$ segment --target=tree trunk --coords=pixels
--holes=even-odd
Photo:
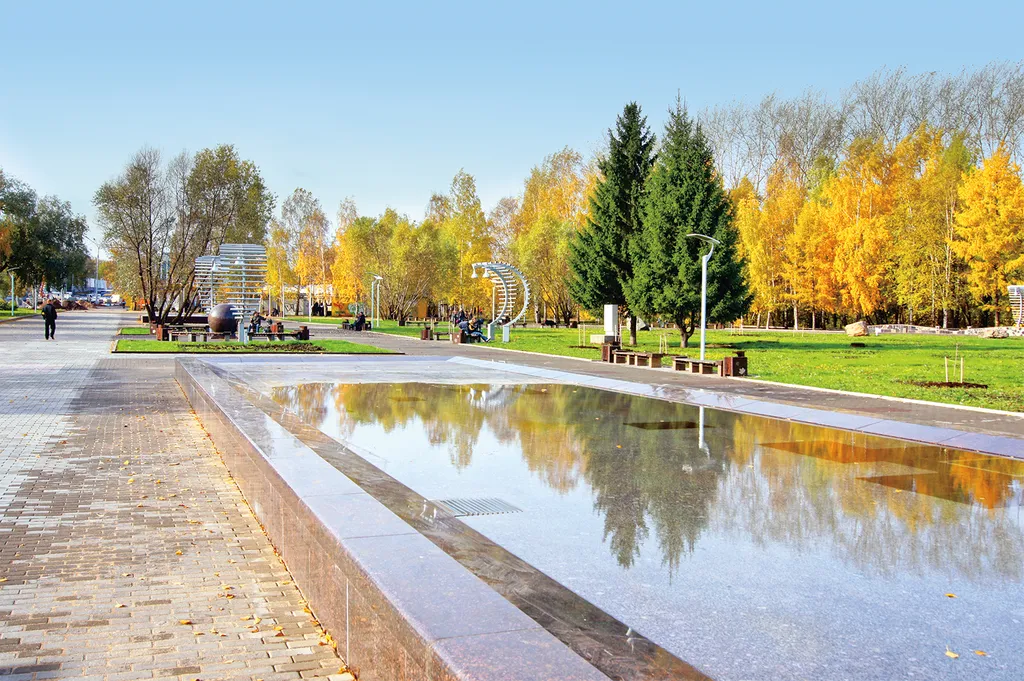
[[[794,323],[794,331],[799,331],[798,309],[796,304],[794,303],[793,307]]]
[[[635,314],[630,314],[629,328],[630,334],[630,346],[636,346],[637,342],[637,318]]]

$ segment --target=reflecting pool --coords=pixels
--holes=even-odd
[[[1024,675],[1024,533],[1020,508],[1024,495],[1024,462],[686,405],[566,384],[495,385],[309,383],[271,388],[272,398],[428,499],[496,498],[522,511],[462,518],[468,525],[715,679],[1020,678]]]

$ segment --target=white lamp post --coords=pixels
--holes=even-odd
[[[374,273],[371,285],[371,325],[374,330],[378,329],[380,321],[379,299],[380,295],[380,287],[383,277]]]
[[[19,267],[7,268],[10,275],[11,283],[11,309],[10,316],[13,317],[15,313],[16,302],[15,287],[15,276],[14,274],[15,270],[19,269]]]
[[[721,242],[709,236],[701,234],[691,233],[685,236],[695,238],[711,243],[711,248],[707,254],[702,257],[702,279],[701,302],[701,324],[700,347],[700,360],[705,360],[706,316],[707,290],[707,268],[708,262],[712,256],[715,245],[720,245]]]
[[[99,302],[98,288],[99,276],[100,250],[100,245],[91,238],[86,235],[82,236],[96,247],[96,263],[94,285],[94,297],[97,303]]]

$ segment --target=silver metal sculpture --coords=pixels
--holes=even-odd
[[[1010,300],[1011,310],[1014,316],[1015,323],[1018,328],[1024,325],[1024,285],[1009,285],[1008,290]]]
[[[508,343],[510,338],[510,330],[513,325],[525,316],[529,305],[530,295],[530,286],[522,272],[510,264],[501,262],[479,262],[472,264],[472,278],[478,278],[477,269],[483,270],[485,276],[489,278],[496,287],[497,303],[494,318],[489,326],[489,338],[493,340],[494,332],[494,327],[498,325],[497,320],[509,318],[507,322],[500,324],[502,328],[502,341]],[[515,317],[510,316],[520,291],[522,295],[522,307]]]
[[[204,311],[209,315],[213,308],[216,304],[215,299],[213,270],[219,256],[208,255],[197,258],[195,262],[195,278],[197,290],[197,296]]]
[[[218,256],[202,256],[196,260],[196,277],[201,301],[209,314],[220,304],[230,304],[237,323],[237,333],[240,341],[247,342],[248,321],[251,315],[259,309],[267,272],[267,261],[265,248],[261,245],[251,244],[222,244]]]

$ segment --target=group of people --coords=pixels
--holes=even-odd
[[[482,330],[485,324],[483,318],[479,316],[471,320],[462,309],[452,316],[451,322],[464,334],[471,339],[489,343],[490,339],[485,335]]]
[[[313,302],[310,311],[311,316],[319,316],[321,317],[326,315],[326,307],[325,303],[319,302]]]
[[[264,317],[260,311],[256,311],[251,314],[248,326],[248,333],[250,336],[255,333],[261,333],[265,327],[268,331],[274,322],[273,318]]]

